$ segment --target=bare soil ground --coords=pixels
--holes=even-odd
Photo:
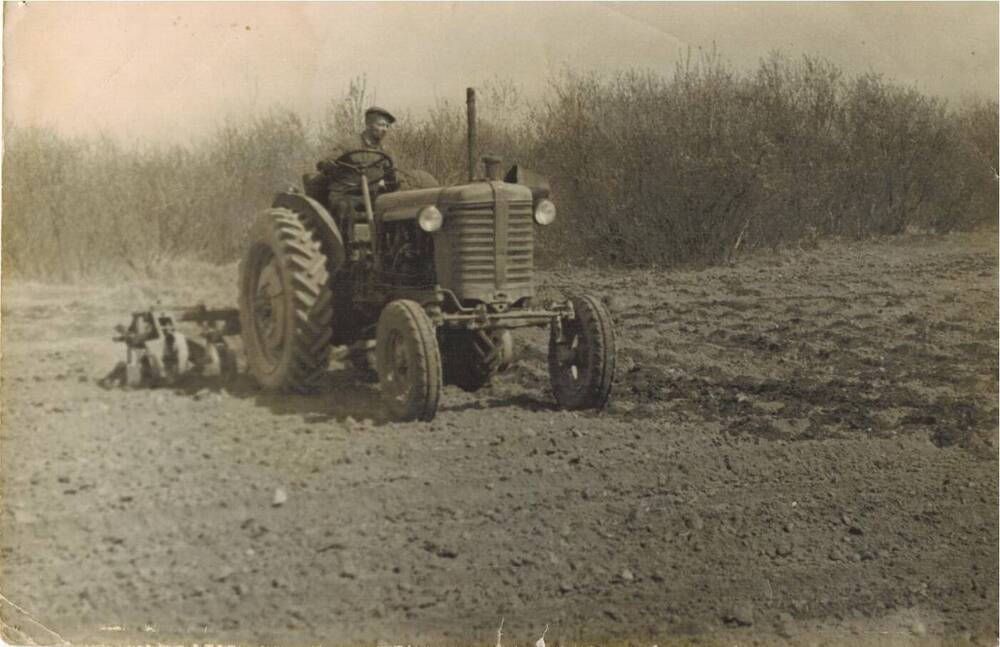
[[[573,414],[553,409],[544,361],[545,333],[518,336],[519,360],[494,386],[472,395],[448,387],[437,419],[431,424],[398,424],[383,419],[376,389],[342,366],[331,366],[328,395],[308,398],[264,394],[244,380],[227,390],[208,383],[168,390],[104,390],[96,383],[124,354],[111,340],[111,327],[152,302],[233,304],[235,268],[207,270],[201,281],[166,275],[160,284],[65,286],[6,284],[3,291],[2,436],[3,498],[0,533],[3,638],[10,642],[147,643],[357,644],[434,642],[492,644],[502,617],[505,645],[534,643],[548,624],[547,644],[630,640],[635,644],[996,644],[998,549],[998,279],[995,235],[935,238],[914,236],[869,244],[831,244],[699,272],[607,271],[549,272],[540,276],[544,294],[592,292],[611,301],[619,336],[619,370],[608,411]],[[279,487],[288,500],[273,506]]]

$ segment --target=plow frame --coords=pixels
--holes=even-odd
[[[235,377],[237,368],[235,355],[225,339],[240,334],[239,311],[233,308],[212,309],[200,304],[193,307],[170,307],[154,306],[147,310],[133,312],[130,324],[116,326],[116,335],[112,340],[126,344],[126,359],[104,380],[108,382],[119,381],[124,386],[135,388],[173,385],[187,375],[221,376],[226,383]],[[196,323],[199,328],[199,339],[192,338],[178,331],[178,322]]]

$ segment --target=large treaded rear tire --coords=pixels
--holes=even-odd
[[[318,238],[307,229],[301,217],[290,209],[272,208],[259,216],[250,233],[250,246],[241,264],[239,301],[242,336],[249,374],[264,388],[278,391],[309,392],[315,390],[317,383],[329,364],[332,313],[332,294],[329,288],[327,261]]]
[[[557,344],[554,327],[550,339],[548,361],[552,389],[560,408],[572,410],[604,408],[608,400],[613,382],[616,356],[613,322],[606,308],[595,297],[583,296],[571,299],[576,318],[563,321],[563,341]]]
[[[388,304],[381,313],[376,328],[376,358],[382,399],[393,418],[404,421],[418,420],[429,421],[435,417],[442,387],[442,365],[435,327],[422,307],[416,302],[409,300],[396,300]]]

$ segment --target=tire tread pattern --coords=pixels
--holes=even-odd
[[[326,259],[317,236],[307,228],[299,215],[285,208],[271,208],[259,217],[254,226],[250,251],[241,266],[240,312],[248,364],[251,373],[263,387],[274,390],[305,393],[315,391],[321,378],[329,364],[330,343],[332,334],[333,302]],[[291,301],[285,305],[292,309],[292,339],[288,341],[276,366],[270,372],[264,368],[253,321],[242,321],[248,317],[256,285],[249,284],[257,278],[245,275],[253,264],[254,249],[262,245],[268,246],[280,266],[284,289],[292,293]]]
[[[609,399],[615,373],[616,351],[613,320],[604,305],[594,297],[586,295],[572,298],[576,319],[570,323],[577,327],[577,334],[585,340],[588,346],[587,366],[581,380],[577,382],[566,380],[559,363],[557,349],[554,339],[550,342],[548,362],[553,391],[558,403],[563,409],[603,409]]]

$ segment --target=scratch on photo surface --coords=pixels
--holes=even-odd
[[[67,645],[70,643],[59,634],[46,626],[33,617],[30,613],[13,602],[1,594],[0,595],[0,600],[8,604],[34,624],[41,628],[59,640],[61,644]]]
[[[7,624],[0,620],[0,630],[3,630],[3,634],[0,638],[10,638],[14,644],[31,646],[36,644],[24,633],[18,629],[12,626]]]

